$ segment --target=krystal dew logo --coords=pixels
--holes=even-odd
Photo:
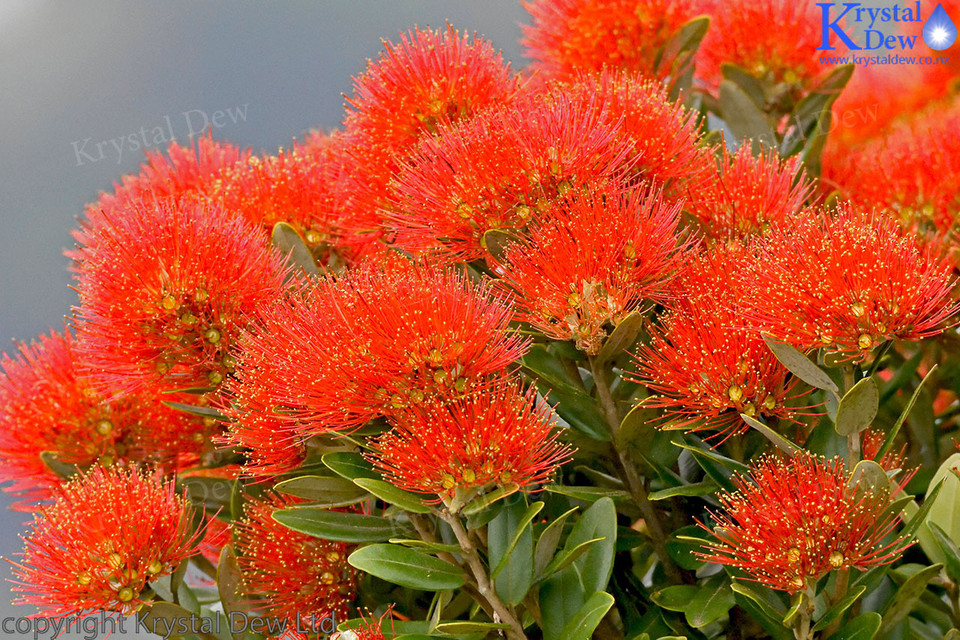
[[[924,22],[919,0],[913,5],[896,5],[880,8],[863,6],[861,2],[831,3],[816,3],[822,12],[822,41],[817,50],[835,50],[834,37],[845,47],[852,51],[873,50],[913,50],[917,43],[919,35],[902,35],[902,23],[924,23],[921,34],[924,42],[931,50],[942,51],[953,45],[957,37],[956,26],[940,3]],[[864,27],[864,42],[859,44],[847,29],[852,30],[857,27]]]

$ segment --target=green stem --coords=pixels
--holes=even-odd
[[[492,607],[499,621],[509,626],[506,635],[508,640],[528,640],[522,624],[512,610],[498,596],[491,581],[488,573],[471,538],[457,515],[451,513],[445,509],[441,513],[441,517],[451,528],[459,543],[468,567],[473,576],[480,594]]]
[[[812,618],[814,611],[814,596],[809,592],[813,590],[809,588],[801,594],[803,601],[798,616],[797,621],[794,626],[793,631],[796,640],[814,640],[814,635],[811,629]]]
[[[860,460],[861,448],[859,431],[847,436],[847,447],[846,458],[847,467],[851,472]],[[855,372],[854,365],[846,365],[842,368],[844,387],[842,391],[844,395],[851,390],[855,384]]]
[[[641,512],[647,527],[655,553],[660,561],[668,578],[675,584],[682,584],[687,582],[683,574],[674,563],[667,550],[666,543],[667,536],[660,513],[649,500],[647,489],[634,464],[627,454],[615,446],[622,417],[611,394],[605,371],[599,366],[595,358],[591,357],[589,362],[602,412],[607,420],[611,435],[619,474]]]
[[[849,568],[844,568],[837,573],[833,592],[831,599],[831,605],[834,605],[845,597],[849,586],[850,573]],[[823,637],[828,638],[839,630],[843,616],[839,616],[836,620],[826,627],[823,633]]]

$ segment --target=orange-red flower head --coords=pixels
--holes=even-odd
[[[520,228],[558,197],[585,184],[600,183],[623,173],[631,142],[619,141],[615,120],[597,96],[575,96],[562,87],[556,87],[546,94],[525,94],[506,107],[488,110],[457,127],[441,127],[437,135],[422,141],[396,180],[396,198],[390,220],[398,232],[396,244],[409,251],[437,254],[450,261],[470,261],[488,255],[482,238],[487,230]]]
[[[958,311],[958,304],[951,299],[953,265],[934,244],[922,244],[912,235],[903,231],[892,219],[879,213],[865,214],[844,203],[834,214],[810,210],[773,227],[767,237],[756,243],[756,256],[746,262],[744,274],[751,293],[744,298],[744,313],[755,326],[772,337],[803,350],[822,348],[861,360],[882,342],[890,339],[917,340],[940,333]]]
[[[812,88],[831,71],[831,67],[820,62],[822,52],[818,50],[823,41],[821,9],[816,4],[789,0],[704,0],[701,5],[711,16],[711,25],[698,51],[696,63],[696,76],[709,91],[716,92],[722,79],[721,64],[733,63],[759,79],[761,83],[796,99]]]
[[[391,180],[420,139],[434,135],[441,125],[450,125],[467,119],[493,105],[503,105],[511,100],[518,87],[517,79],[510,74],[509,67],[488,41],[459,32],[448,25],[444,30],[415,30],[401,35],[399,44],[384,42],[385,51],[354,82],[354,95],[348,99],[344,130],[348,145],[351,200],[347,224],[358,234],[377,230],[381,223],[379,209],[384,206],[392,193]]]
[[[77,347],[89,369],[90,378],[100,387],[117,392],[216,386],[235,369],[228,351],[249,314],[257,305],[280,295],[283,273],[280,257],[271,251],[261,230],[242,219],[192,199],[177,201],[145,201],[109,216],[107,222],[92,230],[91,244],[79,250],[78,287],[80,299]]]
[[[737,283],[737,266],[744,258],[744,251],[735,247],[714,246],[710,252],[692,261],[681,277],[673,308],[659,318],[659,324],[650,326],[651,339],[648,345],[641,346],[636,355],[638,368],[636,378],[654,392],[643,404],[664,410],[664,419],[673,427],[691,431],[712,430],[727,436],[745,431],[747,427],[739,414],[766,419],[792,419],[798,409],[787,405],[796,381],[777,360],[756,330],[745,326],[738,310],[738,302],[747,290]]]
[[[591,192],[574,191],[557,201],[528,226],[528,235],[508,246],[497,269],[500,284],[514,294],[519,318],[530,323],[555,340],[574,340],[578,347],[590,354],[597,354],[609,326],[614,326],[646,301],[663,299],[664,290],[684,256],[684,243],[678,238],[679,204],[669,205],[654,191],[611,185]]]
[[[736,491],[719,494],[719,500],[725,512],[717,515],[713,533],[717,539],[702,555],[705,560],[743,569],[753,579],[775,589],[793,593],[804,590],[830,571],[849,568],[865,569],[895,561],[909,543],[902,538],[884,542],[899,521],[899,516],[891,513],[889,492],[869,490],[854,483],[840,458],[828,460],[803,452],[790,459],[769,456],[763,458],[751,468],[750,477],[734,476]]]
[[[19,357],[3,356],[0,388],[0,479],[14,481],[7,489],[28,498],[19,508],[34,508],[36,501],[48,499],[63,480],[41,460],[41,453],[53,454],[58,462],[84,470],[95,464],[106,466],[131,462],[150,463],[170,471],[197,464],[200,455],[209,448],[209,437],[219,428],[214,424],[205,424],[203,420],[161,405],[161,400],[188,402],[178,395],[158,396],[146,393],[109,401],[94,390],[81,374],[82,365],[77,361],[75,340],[68,334],[53,333],[30,345],[21,345]]]
[[[436,396],[458,395],[485,384],[487,377],[504,370],[525,352],[527,341],[507,329],[512,314],[508,304],[491,296],[488,285],[477,285],[450,270],[413,265],[397,259],[382,265],[365,265],[334,279],[322,279],[289,301],[261,310],[262,324],[252,327],[237,353],[237,379],[230,387],[237,407],[238,424],[232,428],[238,443],[254,449],[263,471],[293,465],[304,437],[334,431],[350,431],[379,416],[387,416]]]
[[[146,602],[142,598],[151,581],[172,572],[195,551],[198,534],[191,532],[192,514],[183,497],[175,495],[173,482],[163,480],[157,473],[128,469],[94,467],[90,472],[76,478],[58,490],[57,502],[41,510],[25,540],[21,561],[14,563],[15,590],[22,594],[19,603],[37,605],[45,616],[63,617],[97,611],[130,615]]]
[[[744,145],[731,155],[725,149],[717,172],[699,191],[693,194],[690,208],[710,237],[722,239],[741,237],[762,232],[771,224],[782,222],[787,217],[801,210],[813,189],[805,174],[797,156],[783,162],[775,150],[753,156],[749,145]]]
[[[658,57],[671,37],[697,13],[695,3],[672,0],[535,0],[523,3],[533,19],[533,24],[524,26],[524,44],[528,56],[535,60],[534,69],[552,79],[566,79],[581,71],[599,71],[606,68],[628,70],[649,77],[663,78],[670,70],[670,66],[657,67]]]
[[[435,494],[449,504],[462,504],[463,500],[489,489],[515,483],[525,490],[531,490],[551,477],[555,469],[569,458],[570,448],[557,442],[558,433],[550,417],[550,408],[538,398],[534,386],[524,393],[516,379],[502,378],[492,386],[444,403],[432,403],[395,416],[393,429],[372,441],[373,451],[368,457],[384,474],[386,479],[401,488],[420,493]]]
[[[348,608],[356,597],[358,572],[346,562],[352,547],[346,543],[325,540],[294,531],[273,519],[275,511],[300,504],[298,499],[276,494],[268,494],[267,498],[247,500],[243,518],[234,523],[234,531],[238,565],[244,591],[252,604],[263,606],[269,616],[288,623],[287,627],[306,629],[330,615],[340,622],[347,618]]]

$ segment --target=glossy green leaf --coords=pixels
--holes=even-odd
[[[902,620],[915,608],[930,581],[940,573],[943,565],[939,563],[922,569],[911,576],[897,589],[895,597],[883,614],[883,621],[880,629],[881,635],[885,634],[898,624]]]
[[[704,565],[705,561],[695,554],[703,553],[705,548],[709,545],[709,541],[701,537],[707,533],[697,525],[689,525],[672,532],[666,542],[667,553],[677,565],[687,570],[696,570]]]
[[[338,475],[351,481],[360,478],[382,479],[381,474],[374,470],[373,466],[360,454],[351,452],[332,452],[323,455],[321,459],[324,465]]]
[[[755,586],[751,583],[743,581],[734,581],[731,585],[731,590],[751,600],[768,616],[772,619],[778,621],[783,619],[787,613],[787,608],[779,598],[768,588],[761,586]]]
[[[42,451],[39,455],[41,460],[47,468],[63,480],[67,480],[81,472],[77,466],[61,461],[55,452],[49,451]]]
[[[539,344],[533,344],[521,360],[523,370],[540,384],[545,384],[549,389],[553,389],[568,395],[584,394],[582,387],[568,375],[558,357],[551,353],[546,346]]]
[[[556,518],[543,530],[538,539],[535,550],[535,570],[534,575],[539,576],[544,575],[544,571],[554,556],[558,547],[563,531],[563,525],[567,517],[579,509],[574,507]]]
[[[231,498],[235,481],[230,479],[202,476],[181,477],[179,484],[186,488],[188,500],[193,504],[221,513],[226,518],[230,518]]]
[[[724,79],[732,82],[738,86],[751,100],[758,108],[763,109],[766,102],[766,98],[762,87],[757,79],[749,72],[745,69],[737,65],[730,63],[723,63],[721,66],[721,72]]]
[[[273,514],[273,519],[289,528],[312,536],[329,540],[358,543],[367,542],[382,542],[394,537],[401,537],[406,531],[394,521],[376,516],[331,511],[310,507],[299,507],[279,510]]]
[[[835,424],[836,432],[843,436],[848,436],[862,431],[869,427],[876,417],[879,405],[879,390],[874,377],[870,376],[861,380],[842,397],[839,403]]]
[[[865,586],[861,585],[850,589],[846,595],[838,602],[831,607],[816,623],[813,628],[813,631],[819,631],[824,629],[838,619],[863,595],[866,590]]]
[[[933,522],[925,522],[924,527],[928,529],[933,539],[938,545],[941,552],[944,558],[948,575],[955,581],[960,581],[960,549],[956,543],[952,540],[940,526]]]
[[[591,595],[582,606],[564,625],[559,636],[567,640],[590,640],[594,631],[614,603],[614,597],[607,593],[602,591]]]
[[[729,80],[724,80],[720,82],[719,95],[719,105],[723,119],[736,137],[738,141],[753,140],[768,146],[774,146],[777,142],[776,135],[768,120],[766,115],[743,89]]]
[[[503,261],[508,246],[513,243],[517,242],[518,238],[515,234],[502,229],[489,229],[483,235],[481,239],[481,244],[494,259],[498,261]]]
[[[410,539],[392,538],[387,541],[392,544],[396,544],[426,551],[433,553],[460,553],[462,550],[458,544],[446,544],[437,542],[433,542],[416,539]]]
[[[358,486],[388,503],[410,512],[423,514],[430,513],[431,508],[423,503],[421,496],[401,489],[387,482],[371,478],[357,478],[352,481]]]
[[[311,476],[298,477],[278,483],[275,488],[278,492],[302,498],[311,502],[313,506],[328,508],[345,506],[353,504],[369,498],[370,494],[350,481],[341,477]]]
[[[349,556],[348,561],[351,566],[387,581],[410,589],[433,590],[453,589],[461,587],[465,582],[462,569],[450,563],[406,547],[388,544],[374,544],[362,547]]]
[[[679,496],[696,497],[713,494],[718,490],[717,484],[712,481],[708,480],[706,481],[678,486],[651,492],[647,498],[651,501],[659,501]]]
[[[546,485],[544,489],[550,492],[589,502],[594,502],[601,498],[608,498],[615,501],[626,500],[632,499],[630,493],[624,490],[612,489],[606,489],[598,487],[555,485]]]
[[[533,518],[543,506],[542,502],[528,508],[521,497],[515,497],[487,526],[489,559],[490,565],[494,567],[491,573],[495,589],[500,598],[509,605],[515,605],[522,601],[533,583],[534,557],[533,533],[530,524]]]
[[[290,262],[299,267],[307,274],[313,276],[319,275],[319,271],[314,261],[312,253],[299,233],[289,224],[285,222],[279,222],[274,225],[272,233],[272,241],[282,255],[289,256]]]
[[[688,608],[684,611],[687,622],[694,628],[700,629],[724,617],[735,604],[734,595],[726,578],[722,574],[707,579],[700,587],[698,591],[689,604]]]
[[[828,640],[873,640],[880,628],[882,621],[881,616],[874,612],[867,612],[849,621],[836,633],[831,636]]]
[[[625,350],[630,348],[636,341],[643,327],[645,320],[644,315],[636,310],[627,316],[617,325],[603,344],[600,350],[595,357],[595,362],[599,365],[616,360],[626,355]]]
[[[462,515],[472,516],[489,507],[493,504],[519,491],[519,485],[515,483],[510,483],[499,487],[480,496],[469,503],[461,510]]]
[[[828,391],[839,398],[839,389],[827,373],[821,369],[802,353],[792,346],[781,342],[775,341],[764,335],[763,340],[781,364],[797,377],[811,386]]]
[[[590,396],[582,392],[569,394],[556,390],[551,390],[548,397],[551,403],[555,403],[555,410],[573,429],[594,440],[606,442],[611,440],[611,435],[605,419]]]
[[[877,463],[871,460],[861,460],[856,465],[850,475],[848,486],[854,489],[854,494],[858,499],[869,493],[879,496],[889,496],[891,490],[889,477],[884,469]]]
[[[500,623],[469,621],[452,621],[450,622],[442,622],[437,625],[436,630],[444,634],[457,635],[472,633],[487,633],[500,630],[509,629],[509,625]]]
[[[938,369],[938,365],[934,364],[921,381],[917,387],[895,423],[888,433],[883,444],[875,456],[875,459],[881,459],[884,455],[890,451],[893,446],[896,436],[910,414],[921,392],[929,378]]]
[[[245,595],[242,585],[242,578],[236,560],[232,545],[227,545],[222,548],[217,566],[217,585],[219,597],[223,607],[225,615],[229,618],[234,614],[246,614],[250,611],[249,600]],[[230,633],[235,640],[246,640],[252,636],[245,631],[237,633]]]
[[[768,440],[782,451],[790,455],[797,453],[801,449],[768,426],[746,414],[739,414],[746,424],[760,433]]]
[[[931,501],[929,494],[920,509],[927,512],[925,521],[937,524],[947,536],[956,543],[960,543],[960,479],[953,473],[953,469],[960,467],[960,453],[954,453],[943,462],[930,481],[930,487],[939,487],[938,495]],[[919,522],[917,522],[918,539],[921,547],[931,560],[945,564],[946,560],[936,543],[927,532],[919,528]],[[915,521],[920,514],[913,516],[911,522]]]
[[[695,585],[677,585],[664,588],[652,594],[651,598],[658,606],[671,611],[684,612],[690,607],[691,603],[698,593],[701,587]]]

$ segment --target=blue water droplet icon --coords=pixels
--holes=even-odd
[[[941,51],[946,49],[953,45],[957,38],[957,31],[956,26],[941,4],[938,4],[927,21],[924,24],[922,32],[923,39],[927,46],[936,51]]]

